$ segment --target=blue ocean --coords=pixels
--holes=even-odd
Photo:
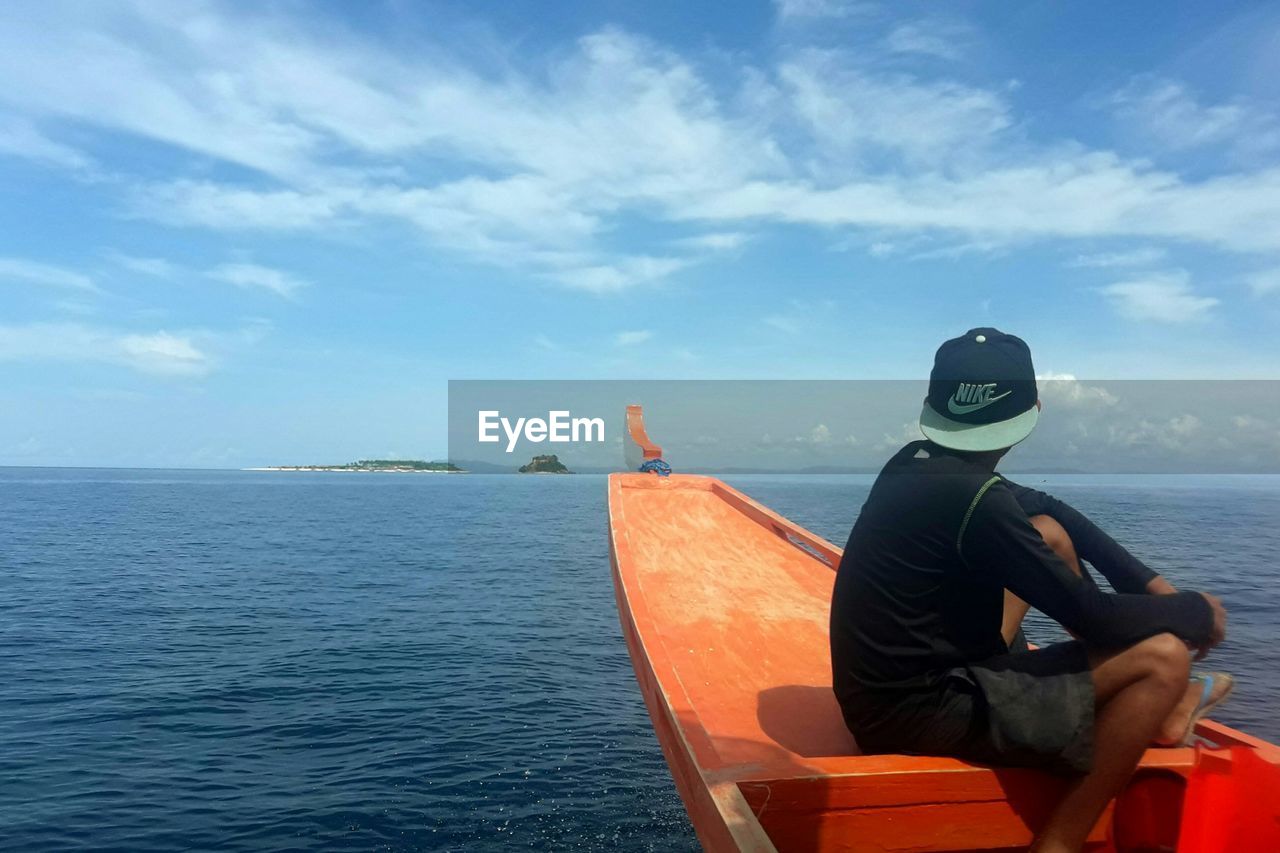
[[[620,634],[609,575],[603,476],[510,476],[0,468],[0,849],[443,850],[518,847],[594,850],[682,850],[697,846],[651,729]],[[1280,739],[1280,676],[1274,667],[1280,588],[1280,477],[1044,477],[1014,478],[1051,492],[1090,515],[1176,584],[1221,594],[1230,613],[1228,642],[1206,663],[1238,677],[1236,696],[1216,717],[1265,738]],[[787,516],[842,545],[871,479],[850,476],[738,476],[729,482]],[[1052,639],[1056,628],[1037,623],[1031,639]]]

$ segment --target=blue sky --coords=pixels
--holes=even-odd
[[[1280,9],[1262,4],[881,3],[788,0],[776,3],[53,3],[0,6],[0,464],[230,466],[444,453],[446,380],[454,378],[902,378],[926,375],[936,343],[975,325],[998,325],[1029,340],[1041,372],[1097,378],[1277,378],[1280,369]]]

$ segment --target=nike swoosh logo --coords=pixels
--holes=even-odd
[[[949,398],[947,403],[949,411],[954,414],[967,414],[984,408],[1009,395],[1011,391],[1006,392],[981,402],[970,404],[959,404],[953,398]]]

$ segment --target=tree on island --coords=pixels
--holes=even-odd
[[[532,458],[531,462],[519,468],[519,473],[547,473],[568,474],[573,473],[559,461],[557,455],[539,455]]]
[[[373,459],[369,460],[360,460],[343,467],[347,467],[359,469],[399,469],[425,471],[461,471],[452,463],[441,461],[404,460]]]

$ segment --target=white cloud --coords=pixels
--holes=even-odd
[[[1157,247],[1143,247],[1125,251],[1077,255],[1067,266],[1078,268],[1105,268],[1147,266],[1161,262],[1167,257],[1167,250]]]
[[[1243,98],[1235,98],[1225,103],[1210,105],[1201,104],[1184,85],[1179,82],[1145,75],[1135,78],[1112,96],[1111,103],[1118,117],[1135,128],[1147,139],[1171,150],[1186,150],[1207,146],[1230,147],[1238,154],[1253,156],[1275,152],[1280,146],[1280,120],[1262,105]]]
[[[1111,392],[1105,388],[1089,385],[1078,380],[1074,375],[1065,373],[1047,373],[1036,376],[1040,397],[1047,403],[1073,408],[1088,407],[1112,407],[1118,402],[1118,398]]]
[[[911,164],[941,165],[962,158],[967,152],[987,146],[1012,123],[1009,107],[998,94],[951,81],[923,81],[909,75],[874,73],[850,64],[839,54],[806,50],[782,65],[778,71],[788,108],[818,143],[817,150],[830,169],[843,171],[874,158],[893,157]]]
[[[681,59],[650,44],[612,30],[584,37],[541,86],[514,75],[505,82],[486,81],[454,66],[365,61],[361,45],[346,45],[346,51],[319,48],[302,38],[262,45],[261,55],[287,55],[350,98],[305,98],[301,86],[281,86],[277,75],[294,73],[277,64],[216,69],[238,83],[228,90],[260,93],[262,100],[279,100],[274,109],[331,136],[332,149],[374,158],[427,155],[446,158],[476,174],[425,186],[406,180],[400,167],[358,171],[313,163],[316,151],[300,152],[292,166],[270,170],[291,186],[265,188],[179,179],[138,188],[133,200],[136,213],[167,223],[229,229],[313,229],[340,221],[391,218],[409,221],[439,244],[503,266],[517,267],[575,287],[597,291],[616,290],[663,277],[688,261],[639,255],[620,258],[593,245],[593,239],[620,205],[662,203],[757,172],[762,164],[781,164],[773,143],[723,115],[703,81]],[[740,240],[725,233],[684,246],[700,252],[722,251]],[[195,45],[194,56],[207,59],[208,46]],[[173,69],[173,77],[191,76],[191,69]]]
[[[160,141],[273,174],[291,175],[320,141],[317,133],[285,115],[265,92],[245,88],[246,74],[265,63],[289,63],[288,42],[279,42],[280,55],[254,58],[255,51],[262,47],[261,28],[221,17],[212,7],[79,7],[74,15],[52,3],[47,8],[8,15],[0,24],[0,76],[8,82],[1,97],[13,107],[43,118],[78,121]]]
[[[631,346],[640,344],[651,340],[653,336],[653,332],[649,330],[631,330],[621,332],[616,335],[614,339],[615,345],[620,346]]]
[[[779,448],[792,454],[808,452],[815,452],[825,456],[832,454],[838,454],[860,444],[854,434],[848,434],[841,438],[834,434],[826,424],[820,423],[805,432],[780,440],[775,440],[767,433],[756,443],[756,447],[770,447]]]
[[[300,289],[307,286],[306,282],[286,272],[250,263],[226,263],[210,271],[207,276],[246,289],[263,289],[289,299]]]
[[[591,263],[584,259],[581,265],[568,262],[558,267],[553,266],[548,276],[571,288],[597,293],[617,292],[636,285],[656,281],[686,267],[691,263],[689,259],[653,257],[621,257],[610,262]]]
[[[213,368],[213,360],[196,345],[190,336],[173,334],[163,331],[146,334],[129,333],[72,323],[37,323],[24,325],[0,326],[0,361],[36,361],[97,362],[122,365],[144,373],[171,376],[196,376],[205,374]]]
[[[61,299],[55,301],[52,306],[55,310],[63,313],[84,316],[92,315],[98,312],[99,306],[91,303],[73,299]]]
[[[928,173],[910,177],[882,177],[851,181],[830,189],[820,189],[806,181],[751,182],[689,204],[674,214],[695,220],[772,220],[829,227],[841,226],[971,235],[992,242],[1013,242],[1037,239],[1128,235],[1189,240],[1241,252],[1280,252],[1280,169],[1244,176],[1224,176],[1189,186],[1172,174],[1143,170],[1109,154],[1077,154],[1016,167],[998,167],[957,177]]]
[[[128,271],[142,275],[158,278],[171,278],[178,274],[179,268],[170,261],[160,258],[134,256],[112,251],[107,253],[108,259]]]
[[[891,52],[909,54],[923,55],[946,60],[958,60],[964,57],[968,45],[973,39],[972,29],[960,23],[940,20],[930,20],[902,24],[891,30],[885,40],[885,45]]]
[[[681,239],[675,242],[679,246],[694,250],[717,251],[729,251],[739,248],[747,243],[750,236],[742,232],[712,232]]]
[[[195,346],[189,338],[176,336],[165,332],[143,335],[125,335],[116,342],[124,362],[143,372],[171,375],[200,375],[210,370],[210,359]]]
[[[97,288],[90,277],[80,272],[53,265],[13,257],[0,257],[0,279],[4,279],[20,281],[58,288],[85,291],[96,291]]]
[[[877,11],[876,4],[859,0],[775,0],[774,4],[780,19],[810,19],[841,18],[872,13]]]
[[[133,256],[111,250],[105,254],[112,262],[128,271],[155,278],[172,279],[182,275],[200,275],[244,289],[262,289],[282,297],[291,298],[309,283],[288,272],[252,263],[240,261],[224,263],[202,273],[185,268],[164,258]],[[269,321],[259,320],[249,325],[250,330],[258,326],[269,325]]]
[[[167,224],[197,226],[228,230],[291,230],[311,228],[330,222],[349,204],[349,198],[329,190],[300,191],[296,190],[259,190],[247,187],[183,179],[165,183],[140,186],[133,194],[132,205],[137,214]]]
[[[1202,420],[1193,414],[1185,413],[1162,420],[1142,419],[1135,423],[1110,423],[1107,429],[1109,443],[1115,446],[1125,447],[1154,446],[1173,451],[1178,451],[1197,444],[1195,440],[1202,430],[1203,424]]]
[[[1122,315],[1134,320],[1176,324],[1186,323],[1204,319],[1219,302],[1216,298],[1196,295],[1190,285],[1190,277],[1184,270],[1150,275],[1118,282],[1100,289]]]
[[[1254,293],[1260,296],[1280,292],[1280,267],[1256,272],[1247,277],[1247,282]]]
[[[897,433],[884,432],[880,441],[876,443],[875,449],[879,451],[896,450],[909,443],[924,439],[918,421],[904,421]]]
[[[0,154],[15,156],[53,166],[76,170],[88,168],[92,163],[91,159],[81,152],[69,146],[52,140],[40,133],[32,123],[19,118],[0,116]]]
[[[856,232],[882,246],[938,241],[988,249],[1033,240],[1122,237],[1196,243],[1244,253],[1280,253],[1280,167],[1192,178],[1067,140],[1033,141],[1002,86],[979,86],[945,76],[923,77],[887,71],[881,47],[836,51],[780,49],[778,59],[712,80],[695,62],[642,38],[607,28],[538,60],[516,59],[496,70],[463,49],[434,45],[400,56],[338,28],[323,32],[251,6],[80,6],[73,15],[57,5],[18,12],[0,4],[0,103],[46,135],[74,120],[83,129],[142,137],[242,167],[237,178],[212,179],[206,165],[135,183],[128,201],[134,214],[169,224],[228,230],[329,230],[407,222],[437,247],[585,291],[608,292],[649,284],[739,243],[745,225],[758,220]],[[935,24],[916,23],[889,34],[899,50],[946,52],[951,46]],[[623,251],[612,237],[636,219],[700,230],[698,235],[633,240]],[[808,20],[850,13],[858,4],[787,0],[779,15]],[[1237,106],[1211,115],[1216,127],[1240,127]]]

